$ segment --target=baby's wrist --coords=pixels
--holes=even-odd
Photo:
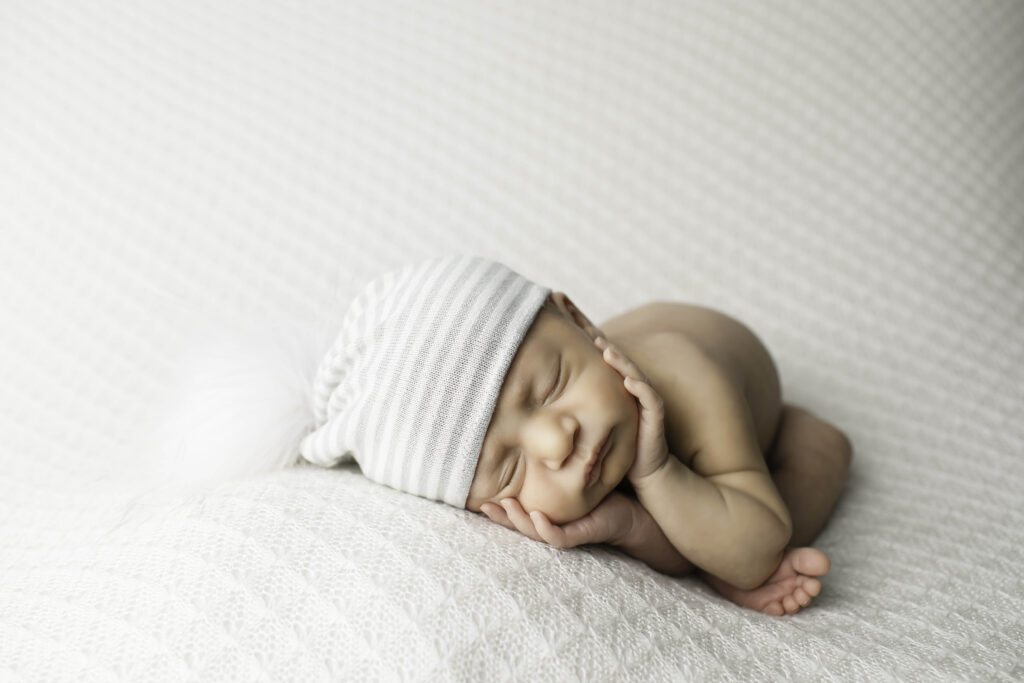
[[[639,500],[643,500],[643,495],[649,495],[651,491],[658,489],[674,478],[679,476],[678,470],[683,464],[674,456],[668,453],[668,456],[660,467],[643,477],[633,478],[629,480]]]
[[[686,558],[679,553],[667,538],[650,512],[637,501],[632,501],[635,506],[628,532],[621,537],[607,542],[630,556],[640,560],[657,571],[672,576],[683,576],[693,571],[694,567]]]
[[[637,500],[621,494],[616,494],[622,502],[620,513],[615,516],[615,522],[610,525],[610,534],[602,541],[611,545],[623,548],[636,543],[643,531],[644,516],[650,516]]]

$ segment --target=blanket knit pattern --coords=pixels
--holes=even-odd
[[[1024,663],[1024,4],[996,1],[803,3],[641,2],[439,2],[57,0],[5,3],[0,17],[0,679],[33,681],[332,680],[529,681],[800,680],[1022,680]],[[840,426],[855,444],[852,472],[829,524],[814,543],[833,560],[820,597],[796,616],[777,618],[738,608],[696,578],[671,578],[605,545],[556,550],[466,511],[376,485],[349,463],[330,469],[308,465],[223,483],[200,495],[134,500],[123,476],[146,454],[148,421],[175,378],[174,360],[204,320],[339,321],[351,297],[370,277],[405,263],[452,252],[481,254],[567,295],[597,324],[649,300],[694,302],[728,313],[756,331],[778,364],[785,398]]]

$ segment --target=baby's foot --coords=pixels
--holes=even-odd
[[[822,551],[808,547],[787,549],[776,571],[759,587],[749,590],[743,590],[710,575],[705,575],[706,580],[717,592],[738,605],[773,615],[794,614],[811,602],[812,598],[820,593],[822,585],[820,580],[814,577],[826,574],[830,568],[830,560]]]

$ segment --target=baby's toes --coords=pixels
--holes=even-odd
[[[794,599],[802,606],[806,607],[812,601],[812,597],[801,588],[797,587],[793,594]]]
[[[773,616],[781,616],[786,612],[780,602],[777,600],[771,602],[765,606],[762,610],[763,613]]]
[[[789,550],[787,556],[795,570],[799,573],[810,576],[816,576],[827,574],[830,569],[830,560],[826,554],[816,548],[808,547],[802,547]]]
[[[783,606],[787,614],[793,614],[800,610],[800,604],[795,600],[793,596],[788,595],[783,598]]]
[[[822,588],[822,582],[816,578],[805,576],[799,576],[797,583],[799,588],[806,592],[809,596],[813,597],[818,595]]]

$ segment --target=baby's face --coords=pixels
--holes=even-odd
[[[541,510],[556,524],[576,520],[589,512],[620,483],[636,457],[636,442],[639,413],[635,398],[624,388],[622,376],[602,359],[602,355],[584,326],[590,323],[563,299],[556,299],[559,311],[541,309],[510,365],[485,437],[466,507],[479,512],[483,502],[496,502],[506,497],[516,497],[526,511]],[[608,436],[604,459],[594,466],[597,478],[587,482],[587,469],[597,449]]]

